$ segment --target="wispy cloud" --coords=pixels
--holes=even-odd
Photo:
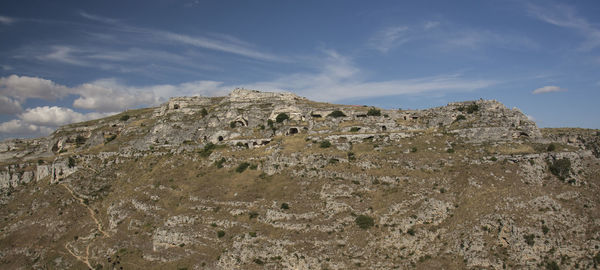
[[[561,88],[557,86],[549,85],[551,86],[546,86],[539,88],[536,89],[532,91],[532,94],[539,94],[555,92],[559,92],[568,91],[565,89]]]
[[[213,37],[203,36],[193,36],[169,31],[140,27],[130,25],[123,23],[116,19],[81,12],[80,15],[85,18],[95,21],[114,26],[114,30],[133,33],[150,37],[153,41],[162,43],[166,42],[175,43],[182,45],[186,45],[210,50],[224,52],[259,60],[280,62],[288,60],[284,57],[261,51],[250,44],[232,36],[221,34],[212,34]]]
[[[579,16],[574,8],[566,5],[555,5],[539,6],[531,4],[528,7],[529,13],[534,17],[544,22],[557,26],[576,30],[585,40],[580,47],[581,50],[588,51],[596,48],[600,46],[600,29],[586,20],[584,17]]]
[[[14,18],[0,15],[0,23],[3,24],[8,24],[6,25],[14,23],[17,20]]]
[[[413,43],[420,42],[429,47],[436,47],[444,50],[467,49],[478,49],[486,47],[491,47],[509,49],[534,49],[539,47],[536,42],[527,37],[510,33],[500,33],[489,30],[484,30],[472,28],[464,27],[447,22],[442,23],[438,21],[428,21],[421,24],[393,26],[385,28],[376,32],[368,41],[369,46],[383,53],[386,53],[409,43]]]

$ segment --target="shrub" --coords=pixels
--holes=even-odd
[[[469,114],[471,114],[479,110],[479,106],[476,104],[472,104],[470,105],[466,108],[466,112]]]
[[[381,111],[377,109],[372,107],[372,108],[369,109],[367,113],[367,116],[381,116]]]
[[[548,270],[558,270],[560,269],[558,265],[555,261],[548,261],[550,262],[546,262],[546,264],[545,268]]]
[[[467,118],[463,115],[461,114],[457,116],[455,121],[467,120],[465,119]]]
[[[204,116],[208,115],[208,112],[204,107],[201,111],[201,112],[202,117],[206,117]]]
[[[418,151],[417,147],[412,147],[410,150],[410,152],[414,153]]]
[[[362,128],[359,127],[351,127],[350,132],[357,132]]]
[[[536,235],[530,234],[526,235],[524,237],[525,242],[530,246],[533,246],[535,242],[534,240],[535,236]]]
[[[571,163],[569,159],[567,158],[561,158],[563,159],[556,160],[550,163],[549,164],[549,168],[550,172],[562,180],[565,180],[567,176],[568,176],[571,169]]]
[[[274,122],[270,119],[267,120],[267,125],[272,128],[273,128],[273,126]]]
[[[113,134],[111,135],[105,139],[105,143],[107,143],[115,139],[117,136],[116,134]]]
[[[373,226],[374,226],[374,222],[373,218],[370,217],[365,215],[360,215],[356,217],[355,222],[361,229],[367,229]]]
[[[323,141],[320,144],[320,148],[329,148],[331,145],[331,143],[327,140]]]
[[[130,116],[126,114],[124,115],[123,115],[118,119],[121,121],[126,121],[130,119]]]
[[[75,141],[76,145],[78,146],[82,145],[86,142],[86,138],[81,135],[77,135]]]
[[[217,233],[218,238],[221,238],[225,236],[225,232],[223,230],[219,230]]]
[[[276,121],[277,123],[281,123],[286,120],[290,118],[289,117],[286,113],[279,113],[276,117]]]
[[[206,144],[203,149],[199,151],[200,156],[202,157],[206,157],[210,156],[210,155],[216,147],[217,146],[210,142]]]
[[[250,213],[249,211],[249,218],[251,219],[255,218],[259,216],[259,213],[255,211],[251,211]]]
[[[236,172],[241,173],[245,171],[250,165],[250,164],[246,162],[242,162],[244,163],[239,164],[237,168],[235,170]]]
[[[288,203],[282,203],[281,205],[281,209],[287,210],[288,208],[289,210],[289,206]]]
[[[348,152],[347,155],[349,161],[353,161],[356,160],[356,157],[354,153],[352,152]]]
[[[545,236],[549,231],[549,228],[545,225],[542,226],[542,231]]]
[[[413,228],[411,228],[407,230],[407,233],[412,236],[416,235],[415,234],[415,232]]]
[[[250,235],[248,236],[255,237],[257,236],[256,232],[249,232],[248,234]]]
[[[257,258],[253,260],[253,262],[259,265],[263,265],[264,263],[261,259]]]
[[[235,128],[236,126],[236,122],[235,121],[231,121],[229,125],[231,129],[232,128]]]
[[[223,168],[223,163],[227,162],[225,161],[227,160],[223,157],[224,158],[219,159],[221,160],[215,161],[215,166],[218,168]]]
[[[550,143],[547,147],[547,151],[550,152],[554,151],[556,150],[556,146],[555,145],[551,143],[551,145]]]
[[[456,151],[452,148],[450,148],[445,151],[448,153],[453,153]]]
[[[68,167],[71,168],[75,167],[76,166],[76,162],[74,158],[73,157],[69,157],[68,160]]]
[[[332,112],[328,115],[328,116],[336,118],[343,117],[347,116],[341,111],[337,110],[336,110]]]

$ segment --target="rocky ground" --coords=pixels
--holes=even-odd
[[[590,269],[600,264],[600,131],[583,129],[539,129],[517,109],[509,109],[497,101],[482,100],[456,103],[421,111],[393,110],[313,102],[289,93],[267,93],[237,89],[225,98],[175,98],[159,107],[129,111],[108,118],[62,127],[47,138],[4,141],[0,146],[0,269],[396,269],[415,268],[424,269],[505,268]]]

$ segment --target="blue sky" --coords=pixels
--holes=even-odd
[[[411,109],[439,106],[455,101],[479,99],[497,99],[509,107],[517,107],[543,127],[573,127],[600,128],[600,1],[590,1],[329,1],[54,1],[5,0],[0,3],[0,138],[41,136],[47,134],[60,125],[97,118],[128,109],[158,105],[173,96],[224,95],[236,87],[273,91],[286,90],[318,101]]]

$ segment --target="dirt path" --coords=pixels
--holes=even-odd
[[[107,232],[103,230],[102,225],[98,219],[93,209],[86,204],[84,199],[80,196],[76,194],[73,190],[66,185],[66,183],[59,184],[64,187],[71,195],[75,199],[83,206],[87,209],[90,214],[90,216],[96,225],[97,230],[102,234],[102,238],[109,237],[111,236]],[[77,259],[85,264],[91,269],[93,268],[89,261],[89,257],[90,257],[89,253],[90,247],[95,237],[95,232],[87,237],[81,239],[89,239],[90,243],[87,244],[85,257],[83,256],[76,255],[70,247],[70,243],[65,244],[65,247],[69,253]]]

